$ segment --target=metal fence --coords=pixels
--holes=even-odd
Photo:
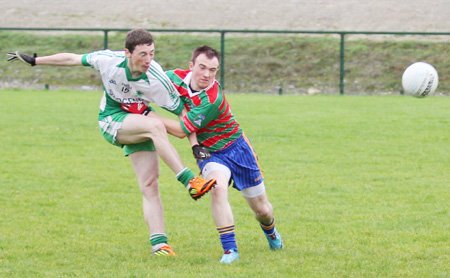
[[[167,34],[172,33],[182,33],[212,35],[218,35],[218,42],[220,46],[221,59],[220,82],[225,89],[228,84],[228,75],[233,77],[233,72],[238,72],[242,75],[246,74],[245,70],[235,70],[227,68],[228,62],[233,60],[228,55],[227,47],[233,43],[232,37],[237,35],[240,39],[233,41],[238,41],[248,35],[267,36],[302,36],[311,37],[318,36],[335,38],[329,44],[335,44],[338,40],[339,46],[334,45],[330,52],[330,56],[324,59],[319,59],[320,53],[311,59],[319,61],[315,64],[304,62],[310,68],[330,67],[334,68],[330,72],[338,72],[338,77],[328,83],[321,81],[311,81],[308,86],[313,89],[319,86],[323,91],[327,91],[326,87],[334,87],[329,91],[337,91],[341,94],[347,93],[346,86],[355,87],[349,91],[357,92],[362,87],[357,84],[364,83],[378,91],[391,90],[402,93],[397,85],[390,85],[393,89],[382,89],[370,84],[371,80],[376,80],[381,71],[387,75],[394,75],[394,81],[386,81],[393,83],[399,81],[398,75],[402,73],[405,67],[416,60],[425,60],[430,59],[432,64],[439,64],[438,70],[440,75],[440,85],[446,95],[450,91],[449,70],[450,32],[384,32],[318,31],[272,30],[226,30],[190,29],[147,29],[153,33]],[[115,32],[127,32],[132,29],[110,28],[0,28],[0,31],[24,31],[63,32],[103,32],[103,48],[110,48],[110,33]],[[411,40],[417,43],[410,45],[411,49],[416,49],[415,54],[404,58],[404,64],[390,65],[388,59],[396,54],[396,46],[391,43],[400,41]],[[365,62],[377,47],[384,50],[383,57],[376,58],[370,67],[386,67],[373,74],[365,72],[356,77],[352,77],[352,74],[368,66]],[[288,73],[281,73],[282,76],[275,81],[270,81],[277,83],[271,91],[276,91],[281,94],[296,86],[294,80],[290,83],[280,79],[291,74],[295,77],[301,75],[294,68]],[[435,51],[438,55],[431,57],[420,56],[421,50],[416,48],[418,44],[433,41],[439,45]],[[290,37],[279,43],[288,43],[295,45],[299,43]],[[274,62],[275,66],[284,67],[278,62]],[[351,48],[355,41],[359,42],[356,47]],[[241,53],[245,53],[247,49],[242,49]],[[255,51],[251,53],[245,55],[255,55]],[[327,72],[317,73],[323,76]],[[305,51],[300,46],[298,51]],[[362,38],[368,42],[361,43]],[[321,41],[322,44],[329,43]],[[338,90],[334,89],[335,84]]]

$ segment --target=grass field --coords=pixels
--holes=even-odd
[[[96,121],[101,92],[49,91],[18,91],[0,91],[0,206],[0,277],[313,277],[450,277],[450,271],[450,97],[432,97],[420,99],[403,96],[338,96],[252,95],[230,94],[228,98],[241,125],[254,144],[264,171],[269,198],[274,206],[279,230],[287,248],[279,252],[271,252],[263,235],[241,195],[233,189],[230,195],[236,221],[236,229],[241,261],[234,265],[220,265],[221,248],[209,208],[209,196],[194,203],[166,166],[161,163],[160,187],[165,210],[166,230],[171,244],[180,257],[174,258],[151,257],[147,229],[141,213],[141,195],[131,165],[120,149],[107,144],[101,136]],[[196,169],[187,140],[171,139],[188,167]]]

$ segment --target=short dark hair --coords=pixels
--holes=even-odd
[[[191,62],[195,64],[195,61],[197,57],[201,54],[205,54],[207,58],[211,59],[215,58],[214,57],[218,59],[218,60],[220,64],[220,56],[219,52],[214,49],[213,48],[206,45],[204,45],[194,49],[191,59]]]
[[[137,45],[145,44],[150,45],[154,43],[154,40],[151,34],[147,30],[143,29],[136,29],[129,32],[128,32],[125,43],[125,48],[129,50],[131,54],[132,53]]]

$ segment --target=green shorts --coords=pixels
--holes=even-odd
[[[136,144],[123,145],[119,143],[116,139],[117,133],[121,126],[125,118],[131,113],[121,110],[106,116],[102,116],[102,113],[100,113],[99,120],[99,124],[101,132],[104,138],[110,143],[114,145],[119,147],[124,148],[125,157],[137,151],[156,151],[153,141],[151,140]]]

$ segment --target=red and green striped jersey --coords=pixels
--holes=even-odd
[[[177,69],[166,72],[169,77],[180,94],[180,97],[188,111],[187,115],[181,120],[181,125],[186,134],[190,134],[196,132],[198,141],[210,150],[215,151],[224,149],[241,136],[242,131],[233,114],[219,83],[215,80],[210,86],[205,89],[198,92],[193,92],[189,86],[191,78],[191,70],[181,70]]]

